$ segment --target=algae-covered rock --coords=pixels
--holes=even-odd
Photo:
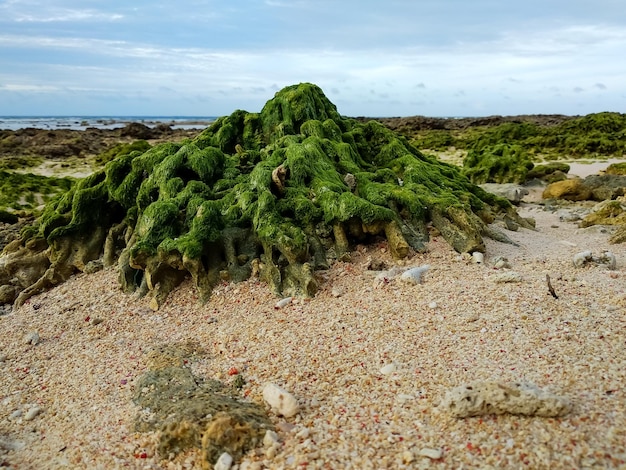
[[[606,174],[611,175],[619,175],[626,176],[626,162],[620,162],[618,163],[613,163],[609,165],[605,171]]]
[[[570,165],[562,162],[552,162],[546,164],[536,165],[527,173],[526,177],[528,180],[536,178],[551,183],[564,180],[567,178],[567,174],[570,170]]]
[[[240,399],[229,386],[215,380],[206,380],[192,374],[189,368],[183,366],[185,360],[198,352],[191,343],[181,344],[170,344],[154,348],[149,352],[148,359],[149,370],[138,378],[135,387],[134,402],[142,408],[135,420],[135,429],[140,432],[159,431],[157,449],[162,459],[167,459],[193,447],[201,449],[201,468],[210,469],[223,452],[227,452],[236,459],[240,459],[244,453],[260,444],[268,430],[272,430],[273,426],[263,407],[258,404]]]
[[[527,153],[521,146],[514,144],[499,143],[494,145],[484,145],[480,140],[469,152],[463,163],[463,171],[473,183],[479,184],[488,183],[522,183],[526,181],[528,173],[534,165]]]
[[[585,185],[581,179],[575,178],[556,182],[549,184],[545,189],[542,195],[543,199],[563,199],[571,201],[581,201],[591,199],[591,190]]]
[[[158,308],[169,294],[185,277],[191,276],[203,301],[209,299],[213,285],[225,279],[240,281],[256,274],[281,295],[314,295],[317,289],[316,269],[325,268],[331,260],[344,256],[356,243],[366,243],[380,236],[389,239],[391,253],[400,259],[412,250],[423,251],[428,240],[427,224],[431,222],[458,252],[485,251],[483,236],[493,236],[495,231],[486,227],[499,215],[506,215],[526,227],[508,201],[488,193],[471,183],[457,168],[420,153],[402,137],[375,121],[361,122],[343,118],[318,87],[307,83],[281,89],[257,114],[239,110],[221,118],[194,139],[179,143],[166,143],[118,156],[45,208],[43,214],[23,239],[33,236],[45,239],[51,266],[36,288],[21,294],[16,303],[23,302],[31,293],[62,281],[95,258],[102,257],[106,266],[117,266],[124,291],[151,294],[153,308]]]

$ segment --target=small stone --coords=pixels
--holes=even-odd
[[[402,454],[402,461],[404,465],[408,464],[414,461],[415,457],[414,455],[411,451],[407,450],[405,450]]]
[[[263,442],[264,447],[268,448],[279,442],[279,438],[277,433],[276,432],[271,430],[267,430],[264,437]]]
[[[23,413],[22,410],[18,409],[17,409],[10,414],[9,419],[13,420],[22,417]]]
[[[293,298],[291,297],[287,297],[280,300],[275,304],[275,308],[278,309],[280,309],[286,306],[292,302]]]
[[[296,398],[291,394],[282,388],[272,383],[265,384],[263,391],[263,398],[270,406],[275,413],[288,418],[297,415],[299,408]]]
[[[229,470],[231,467],[233,462],[233,458],[229,453],[225,452],[220,455],[220,456],[214,465],[214,470]]]
[[[392,373],[396,371],[396,365],[393,363],[391,363],[384,366],[380,369],[380,373],[384,375],[391,375]]]
[[[418,267],[407,269],[409,270],[404,271],[400,277],[401,280],[407,283],[412,284],[417,284],[421,283],[422,275],[430,269],[430,265],[424,265]]]
[[[30,332],[24,336],[24,343],[33,345],[37,345],[40,341],[40,337],[38,333],[36,332]]]
[[[480,252],[473,252],[472,255],[472,261],[477,264],[482,264],[484,261],[484,254]]]
[[[563,416],[571,410],[571,403],[566,399],[540,389],[533,384],[527,383],[476,382],[460,386],[448,391],[442,402],[442,408],[447,409],[454,417],[461,418],[491,414],[507,414],[531,416],[552,417]]]
[[[591,251],[587,250],[587,251],[580,252],[573,256],[573,262],[574,266],[579,267],[581,267],[592,260],[593,256]]]
[[[438,305],[437,302],[433,302],[435,301],[428,303],[428,307],[431,309],[436,309]]]
[[[509,263],[508,259],[500,256],[496,256],[493,260],[492,259],[493,265],[496,269],[510,269],[511,267],[510,263]]]
[[[512,271],[507,271],[495,275],[491,279],[496,283],[517,283],[522,281],[522,277],[519,273]]]
[[[38,406],[33,406],[24,416],[24,420],[29,421],[31,421],[40,414],[43,410]]]
[[[419,455],[423,457],[426,457],[433,460],[437,460],[442,458],[443,454],[443,453],[442,449],[427,448],[423,448],[419,451]]]
[[[7,359],[8,358],[7,355],[4,354],[0,354],[0,363],[5,362]]]
[[[616,258],[614,254],[612,252],[608,251],[604,251],[601,256],[597,259],[598,264],[605,266],[609,270],[615,270],[616,268]]]
[[[340,289],[334,288],[331,293],[332,296],[336,298],[340,297],[344,294],[343,293]]]
[[[100,318],[94,318],[92,321],[92,325],[97,326],[95,325],[101,324],[104,320]]]

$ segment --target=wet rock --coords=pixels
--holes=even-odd
[[[506,414],[547,417],[556,417],[565,415],[572,409],[571,403],[567,399],[540,389],[532,383],[475,382],[457,387],[447,392],[442,402],[442,407],[455,417],[461,418],[491,414]]]

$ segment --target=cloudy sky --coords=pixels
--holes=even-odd
[[[240,108],[255,112],[283,86],[306,81],[318,84],[345,116],[475,116],[538,113],[584,114],[603,111],[626,112],[626,9],[622,0],[319,0],[130,0],[0,0],[0,115],[160,115],[219,116]]]

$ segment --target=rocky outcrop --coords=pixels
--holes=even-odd
[[[383,237],[389,241],[391,254],[400,259],[413,251],[423,251],[428,240],[427,224],[431,223],[458,252],[485,251],[484,236],[507,241],[488,225],[498,217],[507,217],[521,226],[530,228],[528,221],[521,219],[508,201],[488,193],[468,181],[457,168],[420,153],[404,139],[375,121],[361,123],[341,117],[319,88],[311,84],[300,84],[282,89],[258,114],[239,111],[221,118],[192,141],[157,145],[144,152],[134,151],[117,156],[101,170],[78,182],[61,198],[47,205],[41,217],[12,252],[23,249],[31,239],[44,241],[42,250],[51,262],[44,274],[17,297],[16,304],[84,269],[88,262],[101,257],[105,266],[118,266],[121,286],[128,292],[150,293],[155,310],[187,275],[193,279],[201,300],[209,299],[213,285],[224,280],[240,281],[256,274],[279,294],[312,296],[318,288],[314,270],[327,267],[330,260],[344,257],[355,244]]]

